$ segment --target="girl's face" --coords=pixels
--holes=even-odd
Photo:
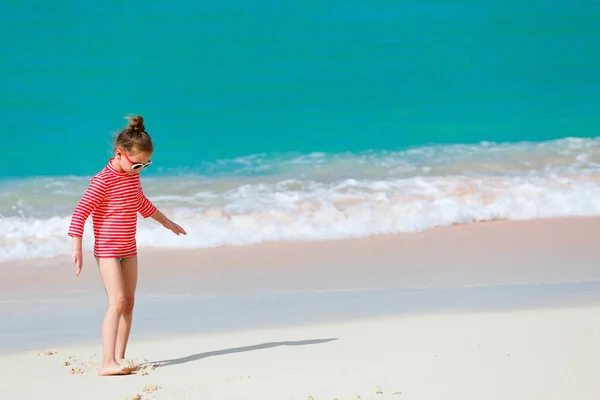
[[[128,153],[121,148],[117,148],[115,158],[117,162],[117,169],[121,172],[125,172],[129,175],[139,173],[145,168],[152,164],[151,163],[150,158],[152,154],[150,153],[133,151]]]

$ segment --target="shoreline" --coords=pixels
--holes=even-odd
[[[174,247],[144,246],[138,248],[138,253],[143,252],[159,253],[179,251],[187,253],[191,252],[220,251],[224,249],[251,248],[283,245],[289,246],[316,245],[324,245],[342,242],[352,242],[396,238],[409,238],[415,236],[429,235],[436,232],[463,229],[475,229],[479,227],[491,225],[495,227],[510,225],[516,225],[521,226],[543,224],[543,225],[566,223],[570,224],[575,223],[583,224],[587,226],[596,223],[600,224],[600,216],[565,216],[558,217],[523,219],[515,219],[499,218],[490,220],[474,221],[467,223],[456,223],[432,227],[419,231],[375,234],[367,236],[339,238],[318,240],[269,240],[257,243],[234,245],[229,244],[210,247],[189,248],[185,247]],[[17,263],[50,261],[70,257],[69,253],[55,256],[7,260],[0,260],[0,266]],[[83,254],[91,254],[91,250],[86,250]],[[93,234],[87,231],[86,236]]]
[[[600,233],[600,217],[570,217],[521,221],[501,221],[442,227],[414,233],[404,233],[338,240],[307,242],[270,242],[241,246],[226,246],[196,249],[140,248],[138,252],[141,286],[155,290],[184,286],[186,282],[173,278],[184,276],[203,289],[265,290],[270,287],[259,279],[274,279],[285,290],[308,288],[312,290],[355,288],[361,281],[369,288],[387,288],[390,279],[403,279],[404,287],[473,286],[495,283],[499,284],[575,282],[581,280],[600,279],[600,272],[591,258],[600,257],[600,249],[596,249],[596,238]],[[93,255],[88,249],[84,254],[84,264],[81,276],[75,277],[70,255],[45,258],[0,262],[0,301],[20,295],[38,294],[73,293],[80,291],[103,290]],[[562,265],[558,268],[544,269],[544,264],[571,263],[570,269]],[[527,263],[527,269],[519,268],[518,263]],[[246,285],[241,285],[242,279],[249,279]],[[346,265],[341,271],[339,263]]]

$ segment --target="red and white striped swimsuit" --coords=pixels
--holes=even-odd
[[[92,215],[95,242],[94,247],[94,256],[101,258],[113,258],[130,257],[137,254],[136,236],[137,218],[137,211],[145,218],[152,216],[157,209],[144,195],[140,181],[140,174],[128,174],[124,172],[119,172],[113,167],[111,158],[108,164],[102,171],[92,178],[90,185],[73,213],[68,235],[82,238],[85,222],[90,214]]]

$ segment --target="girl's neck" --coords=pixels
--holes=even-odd
[[[111,163],[112,167],[117,171],[121,173],[125,172],[116,159],[117,158],[112,158]]]

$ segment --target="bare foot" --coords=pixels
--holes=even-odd
[[[100,367],[99,371],[99,375],[101,376],[124,375],[130,374],[132,369],[128,369],[128,368],[117,363],[105,363]]]

